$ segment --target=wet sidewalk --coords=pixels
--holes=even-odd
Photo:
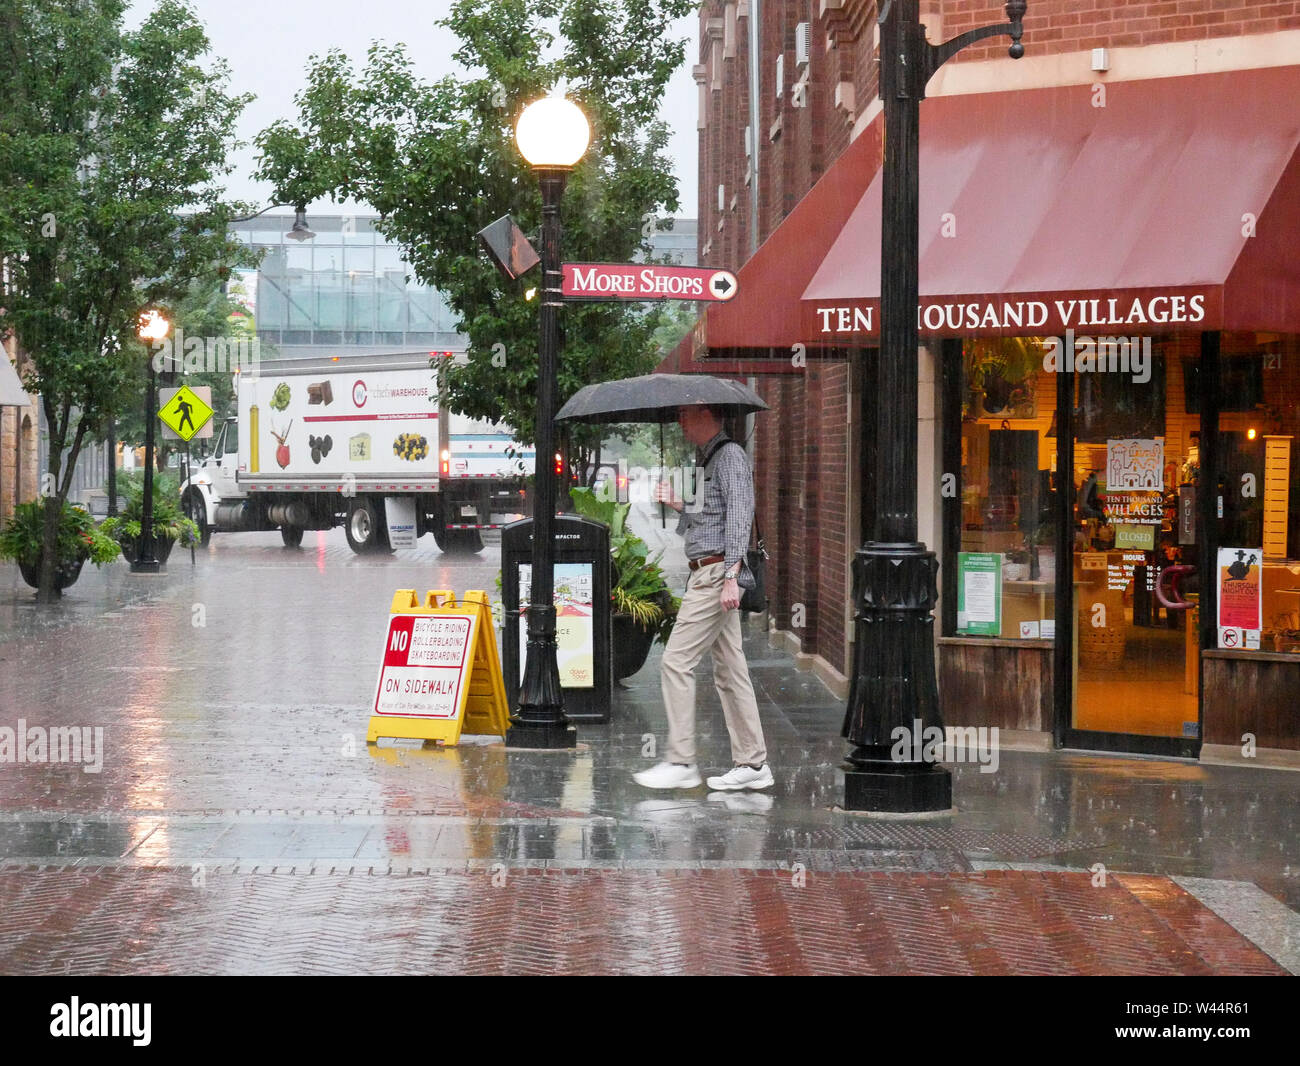
[[[102,728],[102,766],[0,763],[0,971],[8,973],[491,972],[1283,973],[1300,971],[1300,775],[1288,771],[1062,753],[1000,752],[996,773],[955,766],[955,815],[923,820],[878,819],[842,813],[842,705],[749,623],[746,644],[778,785],[767,794],[647,793],[629,779],[665,740],[657,655],[619,691],[611,724],[580,726],[578,753],[513,752],[479,737],[454,750],[366,746],[364,736],[392,590],[403,587],[492,588],[499,557],[495,544],[474,559],[447,559],[430,546],[407,556],[356,558],[338,533],[310,534],[299,552],[282,549],[277,534],[218,537],[193,567],[174,558],[164,579],[132,577],[121,564],[85,575],[53,611],[37,611],[12,567],[0,565],[0,726]],[[701,668],[699,727],[701,763],[719,769],[729,763],[726,733],[705,665]]]

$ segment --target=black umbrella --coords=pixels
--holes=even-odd
[[[740,415],[768,409],[768,405],[753,391],[739,382],[702,375],[649,374],[643,376],[598,383],[584,387],[561,408],[555,420],[599,424],[630,422],[668,423],[677,421],[678,408],[686,406],[714,406],[727,409],[728,413]]]
[[[768,409],[768,405],[748,387],[732,380],[700,375],[652,374],[599,383],[584,387],[561,408],[555,420],[599,424],[631,422],[660,423],[661,467],[663,463],[663,424],[676,421],[680,407],[693,406],[719,407],[737,416]],[[661,504],[661,524],[665,522],[665,509]]]

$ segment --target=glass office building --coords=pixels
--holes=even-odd
[[[255,290],[254,312],[265,359],[321,358],[339,355],[390,354],[465,349],[465,338],[455,330],[455,316],[439,292],[419,281],[402,257],[401,250],[374,229],[375,216],[353,215],[309,216],[308,222],[316,237],[300,242],[286,236],[293,216],[266,214],[231,227],[235,238],[265,253],[249,287]]]
[[[308,223],[316,237],[301,242],[287,237],[294,216],[268,213],[232,226],[231,233],[243,243],[265,253],[257,270],[244,275],[265,359],[288,359],[466,350],[466,338],[455,330],[456,316],[439,292],[419,281],[400,250],[375,229],[376,215],[308,215]],[[673,219],[673,229],[656,233],[652,242],[654,258],[670,257],[675,264],[695,264],[696,222],[692,219]]]

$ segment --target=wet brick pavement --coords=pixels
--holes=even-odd
[[[956,814],[926,821],[877,820],[839,813],[842,705],[749,622],[747,647],[778,784],[770,796],[645,793],[629,777],[646,763],[647,738],[664,739],[655,657],[619,692],[611,725],[581,725],[579,753],[512,752],[477,739],[453,750],[366,746],[363,738],[393,589],[494,588],[498,546],[470,559],[442,557],[427,539],[414,555],[356,558],[339,532],[307,535],[300,551],[282,549],[277,534],[219,535],[194,565],[177,552],[163,577],[130,576],[124,564],[85,573],[58,606],[38,611],[12,565],[0,564],[0,726],[90,726],[104,729],[103,768],[0,763],[0,971],[9,973],[154,972],[916,972],[1231,973],[1300,970],[1300,777],[1287,771],[1062,753],[1002,752],[997,773],[955,767]],[[715,768],[730,762],[718,701],[702,676],[699,724],[702,762]]]
[[[796,873],[772,870],[440,870],[396,876],[332,872],[213,870],[197,879],[188,869],[1,870],[9,933],[0,952],[0,968],[9,973],[384,974],[754,974],[1281,975],[1285,970],[1165,878],[1124,875],[1097,889],[1087,874],[992,872],[979,875]]]

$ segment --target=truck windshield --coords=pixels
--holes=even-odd
[[[232,419],[224,424],[218,436],[215,447],[214,454],[218,458],[228,454],[238,454],[238,423]]]

